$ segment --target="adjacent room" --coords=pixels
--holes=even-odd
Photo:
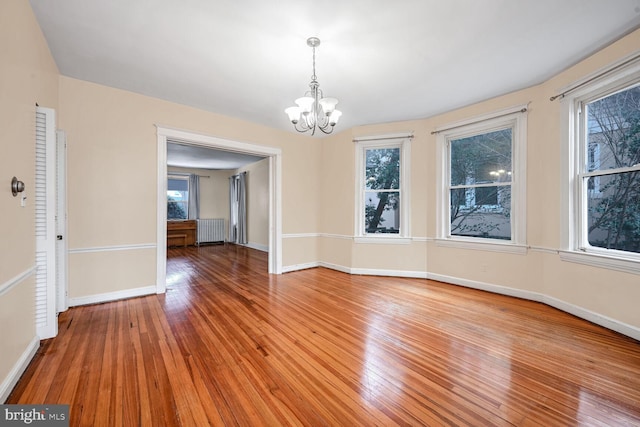
[[[487,0],[364,2],[157,1],[11,0],[0,2],[0,175],[5,189],[0,194],[0,321],[0,421],[58,405],[71,425],[247,425],[430,425],[640,425],[640,2],[636,0]]]

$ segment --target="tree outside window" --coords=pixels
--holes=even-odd
[[[512,147],[512,127],[449,140],[450,178],[449,188],[450,194],[450,235],[459,236],[511,240],[511,219]]]
[[[355,241],[359,243],[378,242],[382,241],[394,244],[406,244],[410,235],[409,197],[410,193],[410,150],[412,135],[408,133],[393,134],[359,137],[355,139],[356,161],[356,196],[354,226]]]
[[[381,233],[399,234],[400,228],[400,148],[376,148],[365,150],[365,190],[364,194],[365,200],[365,230],[366,234]]]
[[[188,218],[189,183],[188,178],[184,177],[173,176],[168,178],[167,195],[167,220],[179,220]]]
[[[585,163],[579,181],[584,189],[581,193],[585,199],[583,206],[587,218],[583,231],[587,237],[587,244],[593,247],[640,253],[640,85],[633,86],[585,104],[585,137],[582,144],[585,155]]]

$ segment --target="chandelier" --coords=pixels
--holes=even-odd
[[[320,129],[323,133],[328,134],[332,132],[340,117],[342,112],[334,108],[339,101],[335,98],[325,98],[322,91],[319,89],[315,69],[315,48],[320,45],[320,40],[316,37],[310,37],[307,41],[307,45],[313,49],[313,72],[309,86],[311,90],[306,92],[304,96],[295,100],[297,106],[289,107],[285,111],[297,132],[304,132],[311,131],[311,135],[315,135],[316,129]]]

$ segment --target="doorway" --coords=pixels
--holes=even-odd
[[[167,212],[166,205],[167,183],[167,147],[168,141],[177,142],[181,144],[196,147],[209,148],[264,157],[269,158],[269,188],[268,273],[273,274],[282,274],[282,230],[281,207],[281,149],[229,140],[175,129],[157,126],[157,174],[157,280],[156,287],[157,293],[164,293],[166,289],[166,230]]]

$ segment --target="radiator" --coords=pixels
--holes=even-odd
[[[199,245],[205,243],[220,242],[224,242],[224,219],[197,219],[197,240],[196,244]]]

